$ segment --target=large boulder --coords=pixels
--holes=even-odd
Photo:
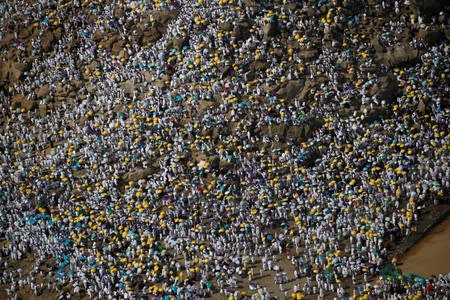
[[[379,41],[378,37],[376,36],[375,36],[371,39],[371,43],[375,51],[379,53],[384,52],[385,48],[383,47]]]
[[[93,83],[89,83],[85,85],[85,87],[89,94],[96,94],[97,90],[97,89],[96,85],[92,84]]]
[[[433,30],[429,30],[421,29],[417,34],[418,38],[423,40],[426,44],[430,45],[434,45],[439,43],[445,40],[445,34],[441,31],[435,29]]]
[[[26,96],[19,94],[15,95],[11,98],[11,103],[13,108],[22,108],[26,110],[27,111],[31,111],[38,107],[38,103],[36,101],[28,100]]]
[[[56,40],[62,39],[61,38],[64,32],[64,27],[60,26],[59,26],[53,30],[53,34]]]
[[[279,97],[287,100],[291,100],[295,98],[300,92],[302,89],[304,85],[304,80],[293,80],[288,82],[288,84],[284,87],[278,90],[277,95]]]
[[[286,138],[289,139],[297,141],[304,141],[311,137],[312,133],[310,125],[306,123],[307,124],[299,125],[289,126],[286,133]]]
[[[208,157],[208,161],[210,165],[210,168],[215,170],[219,169],[220,165],[220,157],[218,155],[215,155]]]
[[[426,107],[425,103],[421,100],[420,100],[416,107],[416,111],[422,114],[424,114],[426,111]]]
[[[25,63],[15,62],[10,62],[9,64],[8,77],[10,81],[16,81],[20,79],[21,79],[24,74],[28,69],[29,68],[29,64]]]
[[[221,66],[218,68],[220,72],[221,76],[221,78],[225,78],[231,74],[232,70],[231,66],[227,65],[223,65],[225,66]]]
[[[389,48],[386,53],[378,53],[378,61],[383,64],[389,66],[401,66],[415,63],[419,57],[419,50],[412,47],[406,44],[402,44],[404,45]]]
[[[296,125],[290,126],[286,129],[286,133],[285,137],[288,139],[299,141],[305,141],[312,137],[313,133],[317,130],[322,127],[323,123],[323,121],[318,119],[311,119],[300,125]]]
[[[49,86],[50,85],[46,84],[40,87],[41,88],[36,89],[36,95],[38,98],[42,98],[46,96],[47,94],[48,96],[49,90]]]
[[[397,79],[396,78],[393,74],[389,74],[380,78],[379,79],[377,84],[371,88],[369,92],[371,96],[376,95],[379,101],[380,100],[384,100],[388,103],[391,103],[396,100],[397,95],[399,94],[398,83]]]
[[[143,32],[143,40],[144,44],[151,43],[152,43],[160,39],[162,35],[163,30],[161,29],[159,24],[156,24]]]
[[[309,93],[312,88],[322,83],[323,81],[324,80],[320,80],[307,78],[303,86],[303,88],[299,94],[298,97],[302,100],[306,100]]]
[[[7,62],[0,62],[0,82],[2,82],[8,79],[9,67],[9,63]]]
[[[11,105],[13,109],[18,108],[20,108],[22,103],[23,102],[27,100],[26,96],[25,96],[21,94],[17,94],[13,96],[12,95],[10,102],[11,100]]]
[[[286,4],[285,3],[284,8],[292,11],[293,12],[298,8],[298,4],[295,2],[291,2]]]
[[[219,29],[223,31],[229,31],[233,30],[233,25],[231,23],[227,22],[224,22],[219,24]]]
[[[124,48],[126,44],[127,43],[123,40],[119,40],[112,45],[112,49],[111,50],[112,54],[117,56]]]
[[[319,55],[319,51],[316,49],[308,49],[306,50],[302,50],[299,52],[299,56],[304,59],[308,61],[311,60],[315,59]]]
[[[127,14],[126,13],[124,9],[115,9],[114,12],[114,17],[119,18],[123,17]]]
[[[283,138],[285,135],[286,126],[282,125],[275,124],[270,126],[269,127],[269,135],[273,137],[273,136],[277,135],[279,137]]]
[[[313,17],[318,15],[319,13],[319,11],[311,6],[307,5],[306,5],[302,8],[301,12],[305,14],[309,17]]]
[[[364,115],[363,122],[368,123],[375,121],[373,120],[378,120],[386,117],[389,115],[389,111],[386,107],[378,106],[370,106],[362,105],[360,109],[361,111]]]
[[[269,64],[268,62],[264,61],[255,61],[251,63],[248,66],[249,71],[254,72],[252,73],[257,72],[264,71],[268,68]]]
[[[146,82],[151,82],[153,78],[153,74],[149,71],[142,71],[142,75],[143,75]]]
[[[131,181],[135,182],[141,179],[143,179],[155,172],[151,169],[153,168],[137,168],[133,170],[126,173],[121,176],[122,181],[127,182]]]
[[[150,14],[150,18],[157,22],[161,24],[166,24],[177,16],[179,12],[178,10],[162,10],[158,11],[155,11]]]
[[[48,105],[44,104],[39,104],[38,108],[39,112],[39,114],[41,117],[45,117],[47,115],[48,109]]]
[[[15,39],[15,35],[14,34],[10,32],[5,32],[0,40],[0,44],[1,48],[2,48],[7,45],[8,45]]]
[[[55,96],[58,97],[63,97],[68,95],[69,93],[69,86],[65,84],[59,83],[55,86]]]
[[[188,45],[189,41],[188,37],[186,36],[183,36],[179,37],[175,37],[168,43],[167,48],[168,49],[174,49],[181,50],[184,46]]]
[[[97,30],[92,34],[91,38],[93,41],[98,42],[102,40],[105,36],[105,33],[99,30]]]
[[[166,32],[168,23],[178,15],[178,10],[162,10],[150,12],[148,18],[148,22],[144,23],[139,23],[135,26],[137,30],[139,35],[133,36],[134,40],[141,40],[144,45],[149,43],[153,43],[160,39],[165,32]]]
[[[127,80],[129,81],[125,81],[119,84],[120,88],[122,89],[126,92],[130,94],[136,89],[135,83],[131,80]]]
[[[41,47],[44,52],[47,52],[51,50],[53,42],[54,42],[55,38],[55,37],[51,31],[46,31],[42,37],[41,40]]]
[[[438,0],[410,0],[411,5],[416,7],[421,11],[424,13],[435,13],[445,8],[447,2],[446,1]]]
[[[23,28],[19,31],[18,38],[21,39],[25,39],[29,37],[32,33],[29,29],[25,28]]]
[[[238,24],[239,25],[234,27],[231,33],[231,36],[236,38],[239,40],[243,39],[247,39],[250,35],[249,29],[251,28],[250,22],[244,21],[242,21]]]
[[[316,164],[316,160],[320,158],[321,157],[321,153],[317,147],[311,149],[309,149],[307,154],[305,158],[303,159],[302,164],[307,167],[312,167]]]
[[[111,50],[114,43],[115,44],[120,39],[120,35],[118,34],[110,34],[103,40],[102,44],[107,50]]]
[[[13,70],[16,72],[20,72],[18,73],[22,74],[29,69],[29,64],[25,63],[17,62],[12,62],[11,65],[10,71]]]
[[[275,37],[278,33],[279,32],[278,25],[276,21],[272,21],[263,26],[262,30],[264,34],[264,39],[266,40]]]

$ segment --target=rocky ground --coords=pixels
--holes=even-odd
[[[65,212],[47,199],[57,198],[89,203],[95,193],[96,167],[82,151],[91,142],[74,143],[84,135],[111,137],[122,118],[133,129],[110,142],[122,148],[114,165],[119,171],[113,174],[107,171],[108,163],[98,163],[105,177],[118,179],[113,190],[120,199],[127,199],[132,184],[162,175],[161,163],[177,154],[171,137],[147,138],[151,126],[173,129],[199,127],[195,134],[185,136],[184,143],[191,147],[179,160],[179,165],[207,170],[202,179],[202,190],[213,192],[217,174],[226,174],[229,185],[236,184],[243,192],[247,186],[236,174],[240,166],[222,153],[240,153],[245,143],[238,140],[248,132],[260,138],[245,151],[259,154],[278,167],[270,170],[282,178],[289,176],[288,166],[278,164],[279,154],[290,150],[295,145],[307,145],[308,155],[297,165],[308,174],[319,171],[319,178],[338,194],[349,190],[339,187],[340,183],[373,191],[381,174],[371,177],[369,186],[333,175],[348,171],[336,161],[362,149],[350,136],[341,141],[338,132],[349,118],[375,136],[367,150],[369,157],[377,157],[376,151],[397,135],[375,125],[383,120],[393,128],[400,121],[411,127],[411,136],[419,136],[417,149],[408,150],[402,143],[392,144],[391,151],[406,159],[417,153],[425,157],[446,158],[448,154],[449,67],[447,59],[439,66],[427,53],[448,53],[449,44],[448,7],[439,1],[401,1],[398,13],[393,1],[350,0],[338,1],[215,1],[223,12],[216,19],[208,18],[206,1],[199,1],[194,12],[186,12],[184,1],[150,1],[143,10],[138,2],[105,1],[82,1],[77,8],[73,2],[53,1],[43,4],[31,1],[17,1],[16,11],[5,11],[1,20],[0,59],[0,86],[2,97],[0,119],[2,132],[18,132],[14,139],[3,139],[2,191],[21,191],[29,202],[17,208],[8,200],[1,200],[6,212],[29,212],[42,207],[54,217],[63,219]],[[407,237],[403,228],[383,237],[383,244],[387,249],[386,262],[403,254],[435,221],[449,212],[448,189],[441,183],[421,205],[411,204],[419,217],[408,229]],[[61,153],[68,153],[60,160],[69,166],[69,179],[54,177],[50,166],[14,181],[12,175],[21,173],[21,167],[33,169],[29,154],[46,156]],[[181,94],[182,101],[170,107],[183,113],[160,113],[164,126],[150,112],[155,110],[146,106],[157,93],[171,93],[175,103]],[[263,286],[274,296],[285,297],[273,280],[275,272],[268,271],[260,278],[261,256],[248,267],[254,269],[254,282]],[[408,177],[407,169],[387,165],[398,174],[398,202],[406,219],[409,200],[402,186],[422,179]],[[36,254],[30,251],[19,260],[13,260],[8,254],[1,258],[10,264],[0,269],[7,273],[21,268],[27,275],[36,265]],[[130,164],[131,149],[139,138],[152,146],[152,155],[141,156]],[[56,298],[61,292],[47,290],[36,297],[27,286],[18,292],[19,297],[26,299]],[[1,248],[10,246],[8,218],[2,215]],[[114,81],[115,100],[111,102],[93,101],[107,96],[105,81]],[[158,66],[159,57],[144,58],[138,53],[157,46],[164,62]],[[292,275],[295,269],[283,253],[278,259],[280,268]],[[174,185],[157,194],[159,202],[172,192],[184,194],[183,188]],[[304,107],[297,117],[302,121],[285,121],[290,107]],[[294,285],[304,283],[306,279],[294,280],[292,276],[284,287],[291,295]],[[238,281],[240,292],[251,294],[245,276]],[[253,110],[278,121],[260,123]],[[41,175],[53,183],[43,188],[34,182]],[[55,259],[40,261],[39,268],[46,272]],[[237,17],[246,9],[253,10],[255,18]],[[36,275],[36,283],[52,281],[53,277]],[[365,166],[357,161],[362,155],[355,157],[354,168],[360,172]],[[299,225],[292,215],[286,222],[291,229]],[[342,282],[350,295],[354,286],[348,279]],[[7,283],[0,286],[0,298],[6,299]],[[51,132],[46,139],[38,139],[32,134]],[[31,136],[22,136],[21,127],[30,127]],[[224,298],[224,294],[215,288],[212,298]],[[169,209],[158,202],[154,208],[159,212]],[[73,293],[73,284],[68,283],[61,289]],[[364,89],[368,102],[364,103],[358,93]],[[437,117],[436,97],[444,117]],[[134,197],[144,207],[146,195]],[[343,249],[350,244],[347,235],[340,244]],[[423,152],[421,141],[435,137],[422,143],[433,150]],[[240,82],[246,87],[235,93],[234,89]],[[386,210],[387,217],[396,209],[390,205]],[[281,232],[281,228],[274,226],[269,233]],[[84,292],[74,299],[89,299]],[[222,136],[231,136],[237,140],[225,141]],[[268,181],[276,183],[275,177],[268,175]],[[336,292],[326,292],[326,298],[334,296]],[[137,192],[151,194],[158,189]],[[203,96],[194,101],[196,91]],[[225,115],[228,121],[220,120],[219,114]],[[81,167],[73,167],[74,162],[81,162]],[[80,107],[81,113],[69,114]],[[342,156],[333,152],[337,146]],[[212,31],[215,37],[204,38]],[[305,25],[293,24],[300,19]],[[326,181],[327,172],[334,176]],[[76,204],[63,208],[70,211]],[[364,283],[359,273],[358,284]],[[111,146],[105,153],[115,152]],[[246,44],[245,52],[238,52]],[[405,115],[414,115],[409,121]]]

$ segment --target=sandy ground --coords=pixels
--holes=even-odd
[[[414,246],[410,250],[406,252],[404,256],[401,260],[401,267],[403,272],[414,272],[428,277],[432,275],[441,274],[445,274],[450,272],[450,261],[449,257],[450,253],[450,217],[446,217],[448,218],[438,225],[426,236],[422,239]]]

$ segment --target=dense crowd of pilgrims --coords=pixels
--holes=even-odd
[[[15,18],[39,29],[39,35],[31,41],[33,60],[27,73],[0,93],[0,113],[4,119],[0,141],[0,226],[3,239],[0,258],[0,282],[10,299],[16,299],[27,288],[36,296],[47,292],[58,293],[61,298],[82,295],[99,299],[197,299],[213,295],[236,299],[304,298],[369,299],[448,299],[450,278],[444,274],[421,281],[409,282],[406,276],[383,276],[380,271],[393,259],[388,244],[416,233],[422,212],[447,201],[450,181],[449,154],[450,146],[448,98],[450,69],[447,38],[431,44],[416,37],[400,41],[405,30],[449,30],[445,10],[431,17],[409,14],[409,1],[298,1],[290,6],[282,1],[207,0],[99,1],[35,1],[13,0],[0,3],[1,24]],[[375,19],[373,12],[380,13],[382,33],[375,36],[380,46],[387,48],[406,44],[421,53],[414,63],[393,65],[378,63],[370,32],[358,32]],[[153,12],[177,11],[155,43],[139,44],[132,38],[141,34],[134,24],[145,23]],[[106,38],[96,42],[93,36],[97,32],[117,34],[124,43],[123,50],[116,56],[104,45]],[[19,93],[47,108],[46,114],[11,105],[11,99]],[[64,32],[48,52],[42,52],[43,35],[62,23]],[[78,84],[76,95],[62,101],[57,89]],[[385,80],[395,82],[395,94],[381,94]],[[31,255],[34,259],[29,267],[13,267]],[[288,90],[298,84],[306,87],[291,94]],[[37,91],[47,85],[49,92],[41,97]],[[25,48],[18,39],[10,47]],[[78,47],[67,50],[75,39]]]

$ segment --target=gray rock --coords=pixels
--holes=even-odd
[[[319,51],[316,49],[309,49],[307,50],[303,50],[299,52],[300,57],[306,60],[311,60],[317,58]]]
[[[52,47],[53,41],[54,43],[55,38],[52,32],[50,31],[46,31],[42,37],[41,40],[41,47],[44,52],[45,52],[49,51]]]
[[[379,101],[384,100],[388,103],[391,103],[396,100],[396,98],[399,92],[398,87],[398,82],[394,75],[392,74],[388,74],[388,75],[380,78],[376,86],[371,89],[371,96],[376,95]]]
[[[114,10],[114,17],[119,18],[124,17],[125,15],[125,11],[122,9],[118,9]]]
[[[219,25],[220,30],[226,31],[230,31],[233,30],[233,25],[231,23],[227,22],[224,22]]]
[[[142,39],[144,44],[155,42],[161,38],[162,34],[158,24],[155,25],[143,32],[143,37]]]
[[[401,45],[403,46],[393,47],[389,48],[386,53],[382,56],[382,61],[385,65],[390,66],[398,66],[407,64],[412,63],[418,59],[419,55],[419,50],[412,47],[408,45]]]
[[[210,163],[210,168],[218,170],[220,166],[220,159],[218,155],[214,155],[209,157],[208,156],[209,165]]]
[[[371,39],[371,43],[374,48],[375,51],[378,52],[384,52],[385,49],[381,44],[378,39],[378,37],[375,37]]]
[[[279,97],[287,100],[291,100],[293,99],[299,94],[303,87],[305,82],[304,80],[293,80],[288,82],[288,84],[284,87],[278,90],[277,95]]]
[[[7,62],[0,62],[0,82],[1,82],[8,79],[9,65],[9,63]]]
[[[153,168],[145,168],[147,169],[141,168],[137,168],[133,170],[124,174],[121,177],[122,180],[126,182],[133,181],[135,182],[141,179],[143,179],[145,178],[154,172]]]
[[[363,122],[368,123],[372,122],[375,120],[383,118],[387,116],[388,116],[389,112],[387,108],[385,107],[377,106],[373,107],[367,106],[362,105],[360,109],[365,115]]]
[[[166,24],[177,16],[179,12],[178,10],[162,10],[158,11],[155,11],[151,13],[151,18],[156,21],[162,24]]]
[[[417,37],[422,40],[429,45],[434,45],[439,43],[445,39],[445,35],[444,32],[435,29],[433,30],[421,30],[417,33]]]
[[[23,108],[27,110],[25,111],[31,111],[37,108],[39,106],[38,105],[37,101],[28,100],[26,96],[19,94],[17,94],[11,98],[12,107],[15,108]]]
[[[279,32],[277,22],[273,21],[268,23],[262,28],[262,30],[264,34],[264,39],[267,40],[276,36]]]
[[[98,42],[102,40],[105,36],[105,33],[99,30],[97,30],[92,34],[91,38],[93,41]]]
[[[434,13],[444,9],[447,2],[446,1],[438,0],[411,0],[411,5],[412,5],[416,7],[420,10],[427,13]]]
[[[168,48],[168,49],[175,48],[173,49],[181,50],[183,46],[187,45],[188,43],[188,39],[186,36],[182,36],[184,37],[173,38],[170,43],[169,41]]]
[[[299,99],[304,100],[307,98],[308,94],[312,88],[321,83],[315,80],[312,80],[308,78],[305,82],[302,91],[298,94]]]
[[[21,79],[25,71],[26,72],[29,68],[29,64],[25,63],[15,62],[11,62],[10,60],[8,67],[8,77],[9,81],[15,81]]]
[[[259,61],[254,61],[248,65],[248,69],[252,72],[256,72],[263,71],[267,69],[269,65],[267,62]]]
[[[300,141],[305,141],[311,137],[313,133],[323,125],[323,121],[322,121],[318,119],[313,119],[308,121],[301,125],[299,125],[289,126],[286,131],[286,138],[289,139]]]
[[[420,113],[425,113],[426,107],[423,101],[421,99],[417,105],[416,110],[416,111]]]

